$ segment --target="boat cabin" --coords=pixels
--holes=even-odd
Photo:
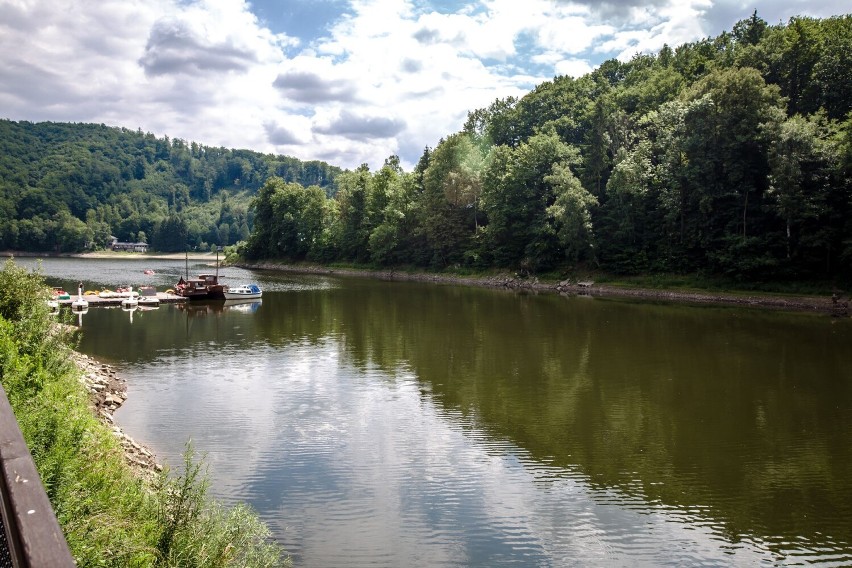
[[[218,283],[218,276],[215,274],[201,274],[196,278],[185,280],[181,277],[175,288],[175,294],[192,299],[223,299],[225,286]]]

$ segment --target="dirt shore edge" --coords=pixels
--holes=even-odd
[[[507,274],[492,276],[474,277],[388,270],[363,270],[311,265],[293,265],[264,262],[255,263],[239,262],[233,266],[253,270],[265,270],[295,273],[375,278],[385,280],[429,282],[445,284],[494,288],[541,293],[555,293],[567,295],[585,295],[597,297],[631,298],[640,300],[752,307],[821,313],[841,317],[850,317],[849,296],[788,296],[764,294],[733,294],[729,293],[673,290],[615,286],[598,284],[591,282],[564,280],[560,282],[543,282],[535,278],[521,278]]]

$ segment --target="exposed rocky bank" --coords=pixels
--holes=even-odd
[[[598,284],[588,281],[565,280],[558,282],[539,281],[536,277],[523,278],[507,274],[483,277],[469,277],[441,274],[384,270],[362,270],[306,265],[290,265],[271,262],[239,263],[235,265],[247,269],[271,270],[298,273],[369,277],[390,280],[430,282],[547,293],[556,293],[568,295],[579,294],[597,297],[617,297],[661,301],[754,307],[823,313],[839,317],[850,317],[850,297],[841,293],[827,297],[760,294],[741,294],[628,287]]]
[[[74,361],[82,371],[80,381],[86,387],[91,405],[98,418],[111,427],[113,433],[119,440],[123,448],[126,460],[131,467],[145,478],[152,478],[162,470],[162,466],[157,462],[155,456],[146,448],[135,441],[114,423],[113,414],[124,402],[127,398],[127,386],[126,381],[120,378],[112,366],[98,361],[84,354],[74,352],[73,357]]]

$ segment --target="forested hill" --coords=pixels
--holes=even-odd
[[[279,257],[325,261],[343,260],[392,265],[499,267],[535,272],[589,267],[618,273],[697,272],[754,281],[771,279],[851,281],[852,267],[852,15],[819,20],[795,16],[787,24],[770,25],[755,14],[717,37],[634,57],[630,62],[608,61],[582,78],[556,77],[519,99],[498,100],[488,107],[470,112],[465,127],[426,151],[412,174],[401,171],[393,159],[378,171],[345,172],[338,177],[335,198],[279,180],[270,181],[257,195],[255,229],[242,252],[249,258]]]
[[[0,250],[78,251],[87,246],[104,247],[111,234],[123,241],[145,240],[158,250],[171,251],[231,244],[248,237],[251,225],[250,199],[271,175],[307,186],[316,185],[331,192],[333,182],[340,169],[319,161],[303,162],[295,158],[210,147],[132,130],[91,124],[35,123],[0,120]]]

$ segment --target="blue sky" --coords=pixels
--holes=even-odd
[[[390,154],[398,154],[409,169],[427,146],[460,129],[469,111],[486,106],[498,98],[521,95],[556,75],[582,76],[610,57],[625,60],[636,54],[716,35],[755,11],[770,23],[786,22],[793,15],[824,17],[850,12],[846,1],[757,0],[747,5],[735,0],[480,0],[473,2],[450,0],[163,0],[0,0],[0,117],[14,120],[96,122],[212,145],[284,154],[306,160],[318,159],[350,169],[367,162],[375,170]]]

